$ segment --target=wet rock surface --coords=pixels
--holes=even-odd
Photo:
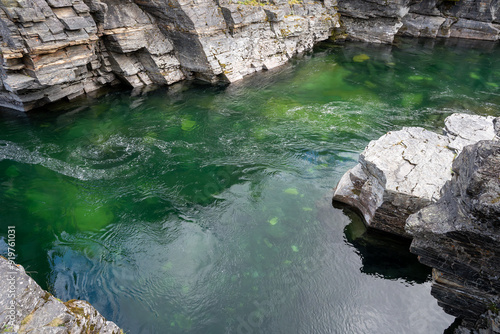
[[[456,155],[462,150],[463,146],[484,139],[495,139],[494,117],[484,117],[462,114],[453,114],[445,120],[444,136],[421,128],[406,128],[388,133],[377,140],[371,142],[361,154],[357,165],[346,173],[339,182],[334,192],[334,200],[350,205],[360,211],[366,223],[369,227],[405,237],[411,237],[403,228],[409,215],[437,200],[441,197],[441,189],[447,181],[451,179],[451,166]]]
[[[11,263],[6,258],[0,257],[0,328],[3,333],[99,333],[117,334],[123,333],[117,325],[107,320],[87,302],[79,300],[71,300],[65,303],[45,291],[26,273],[22,267]]]

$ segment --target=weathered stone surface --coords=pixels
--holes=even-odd
[[[454,149],[458,154],[465,146],[473,144],[481,140],[491,140],[495,139],[495,131],[493,122],[495,118],[491,116],[485,117],[474,115],[457,114],[455,117],[450,117],[445,120],[445,126],[444,131],[451,140],[449,148]]]
[[[55,0],[2,1],[0,16],[0,34],[4,42],[1,48],[7,85],[1,88],[7,93],[0,95],[0,105],[22,110],[27,110],[65,97],[70,98],[76,94],[75,87],[84,87],[84,92],[121,81],[133,87],[155,84],[170,84],[186,78],[196,78],[212,82],[232,82],[258,70],[268,69],[284,64],[295,54],[311,49],[314,44],[329,37],[333,28],[339,26],[339,20],[334,7],[335,1],[317,1],[291,5],[286,1],[260,6],[237,4],[230,1],[192,0],[181,1],[123,0]]]
[[[437,298],[439,303],[448,313],[464,319],[466,327],[483,327],[487,325],[481,315],[489,309],[497,309],[500,304],[500,283],[499,279],[500,253],[500,142],[489,140],[465,147],[453,164],[454,177],[443,187],[443,195],[440,200],[412,215],[407,220],[406,229],[413,237],[411,251],[419,256],[420,262],[434,268],[432,294]]]
[[[380,43],[392,43],[394,37],[403,24],[400,20],[409,12],[409,4],[410,0],[340,0],[338,4],[338,10],[344,23],[343,29],[345,29],[346,37],[351,40]]]
[[[74,300],[63,302],[42,289],[32,278],[28,276],[22,267],[11,263],[6,259],[0,256],[0,329],[8,333],[101,333],[116,334],[123,333],[116,324],[107,320],[87,302],[79,300]]]
[[[334,192],[334,200],[350,205],[360,211],[369,227],[406,237],[410,237],[404,229],[405,223],[408,216],[440,198],[441,189],[447,181],[451,179],[451,168],[454,158],[462,149],[465,144],[474,143],[483,139],[494,139],[493,117],[487,118],[473,115],[459,114],[453,114],[445,120],[446,127],[442,136],[421,128],[404,128],[399,131],[390,132],[379,139],[370,143],[360,156],[359,164],[345,174],[339,182]]]
[[[360,156],[358,165],[346,173],[337,186],[334,196],[335,200],[343,202],[358,208],[362,212],[368,226],[388,232],[403,236],[407,236],[404,230],[404,223],[408,215],[423,207],[439,197],[439,191],[446,181],[451,177],[450,168],[455,154],[446,148],[450,140],[446,137],[421,128],[404,128],[400,131],[390,132],[379,139],[370,143]],[[427,179],[425,183],[420,182],[423,178]]]
[[[256,6],[227,1],[209,2],[185,1],[181,2],[136,0],[139,5],[162,23],[162,28],[171,40],[178,55],[181,65],[190,76],[212,82],[219,81],[232,82],[258,70],[269,69],[283,64],[294,55],[309,49],[317,42],[328,38],[333,28],[340,25],[332,3],[313,1],[306,4],[294,5],[294,11],[287,2],[272,5]]]
[[[367,42],[392,43],[395,35],[418,37],[450,37],[496,41],[500,38],[498,20],[500,16],[500,3],[495,0],[470,0],[452,1],[430,0],[415,1],[411,0],[340,0],[338,10],[344,21],[345,38]]]
[[[64,17],[60,19],[64,26],[67,30],[78,30],[86,28],[90,26],[86,19],[82,17],[75,16],[73,17]]]
[[[419,37],[436,38],[438,35],[443,24],[447,20],[443,17],[437,16],[429,16],[421,15],[413,13],[410,13],[402,18],[402,25],[398,31],[397,31],[400,35],[414,37]]]
[[[16,1],[1,2],[0,21],[1,51],[5,77],[14,76],[9,82],[19,82],[20,76],[30,76],[35,84],[16,89],[16,85],[0,87],[6,92],[0,95],[0,105],[22,110],[27,110],[64,97],[61,93],[75,90],[66,88],[81,84],[88,90],[121,81],[133,87],[155,84],[169,84],[187,78],[196,78],[212,82],[232,82],[256,71],[270,69],[283,64],[296,54],[311,49],[316,42],[329,38],[333,30],[337,29],[335,36],[370,42],[391,43],[396,35],[431,37],[459,37],[473,39],[497,40],[499,35],[499,2],[495,0],[467,0],[456,2],[400,0],[371,0],[311,1],[300,3],[277,0],[257,6],[231,0],[186,0],[182,1],[160,0],[31,0]],[[59,57],[76,46],[85,46],[81,54],[70,57]],[[34,98],[42,92],[59,92],[53,96],[43,95],[38,99]],[[341,28],[336,6],[343,17]],[[102,61],[114,64],[101,66]],[[48,89],[59,84],[58,89]]]
[[[118,83],[118,78],[133,87],[154,84],[170,84],[185,78],[170,41],[160,30],[158,22],[152,17],[141,9],[132,1],[107,0],[103,1],[93,0],[86,4],[78,0],[27,0],[23,2],[2,2],[4,11],[0,11],[0,34],[4,43],[0,49],[2,53],[3,72],[2,89],[4,93],[0,94],[0,105],[19,110],[27,110],[65,98],[71,99],[79,95],[92,92],[106,85]]]

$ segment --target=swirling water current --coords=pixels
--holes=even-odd
[[[131,333],[442,333],[454,320],[444,313],[430,294],[430,271],[409,254],[407,242],[367,233],[359,219],[331,206],[332,189],[344,173],[356,164],[359,154],[369,141],[404,126],[421,126],[438,132],[446,116],[454,112],[500,116],[500,51],[497,45],[402,41],[395,47],[360,44],[324,45],[278,69],[258,74],[225,87],[183,83],[141,95],[114,91],[94,100],[80,101],[56,111],[25,114],[0,113],[0,254],[6,251],[7,226],[16,226],[16,259],[45,288],[62,300],[87,299],[106,317]]]

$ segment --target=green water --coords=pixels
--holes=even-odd
[[[422,126],[437,131],[446,116],[455,111],[500,116],[500,49],[488,44],[480,48],[402,43],[397,47],[354,45],[318,47],[316,51],[276,70],[258,74],[224,88],[183,83],[144,95],[131,96],[130,92],[113,92],[96,100],[80,102],[61,111],[24,115],[2,112],[0,118],[0,253],[6,253],[7,226],[16,226],[17,260],[39,283],[64,301],[75,298],[88,300],[104,315],[130,333],[442,333],[452,322],[430,294],[429,269],[422,266],[407,251],[408,243],[367,234],[358,218],[331,207],[332,189],[346,170],[355,165],[359,154],[369,141],[401,126]]]

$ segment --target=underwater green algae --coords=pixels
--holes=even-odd
[[[353,57],[353,59],[354,62],[363,62],[370,59],[370,57],[368,55],[364,54],[360,54]]]

